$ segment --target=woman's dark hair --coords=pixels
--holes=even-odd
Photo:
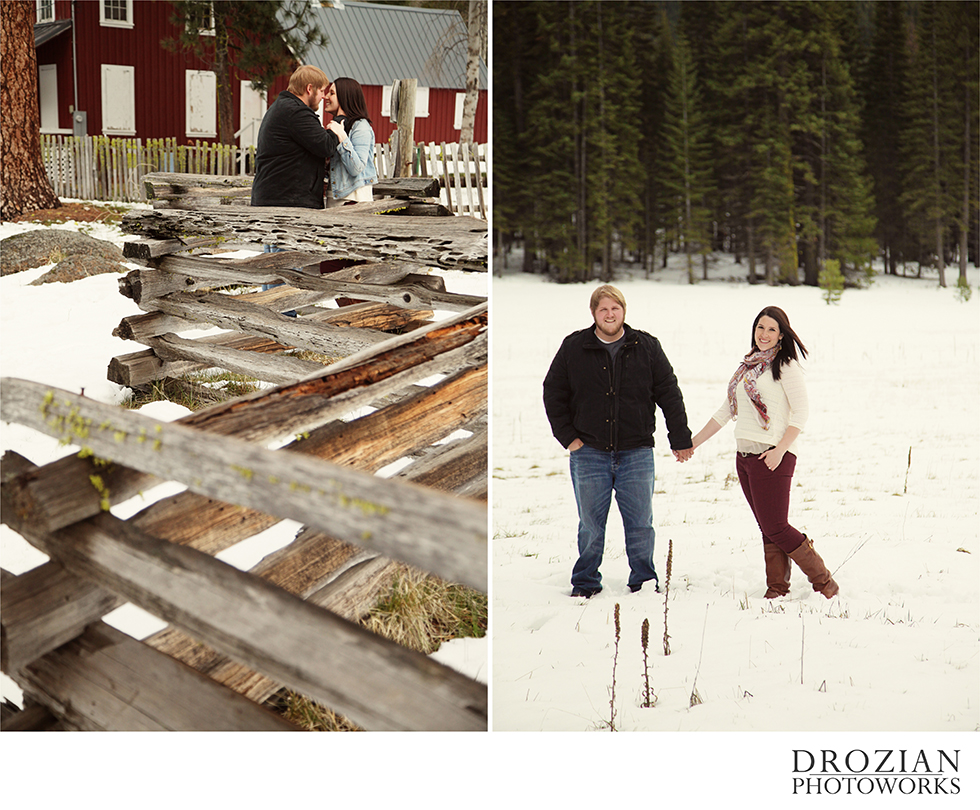
[[[754,318],[751,335],[751,350],[757,349],[755,341],[755,330],[761,318],[766,316],[775,320],[782,335],[780,348],[771,367],[773,378],[779,381],[781,367],[793,360],[798,360],[797,349],[803,358],[807,358],[807,350],[797,334],[790,325],[788,317],[783,309],[775,306],[767,306]]]
[[[364,119],[371,125],[371,120],[367,115],[365,99],[361,85],[354,79],[346,77],[339,77],[334,82],[337,98],[340,108],[346,113],[347,119],[346,123],[351,127],[357,120]]]

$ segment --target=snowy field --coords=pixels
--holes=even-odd
[[[128,398],[130,390],[106,380],[108,363],[114,356],[140,350],[141,346],[112,336],[112,331],[123,317],[140,313],[133,301],[119,294],[116,274],[97,275],[67,284],[28,285],[52,267],[46,266],[0,278],[0,376],[33,380],[73,392],[84,389],[85,395],[105,403],[120,404]],[[300,524],[287,520],[217,555],[219,559],[247,571],[265,556],[291,542]],[[40,466],[77,450],[59,445],[57,440],[16,424],[0,424],[0,452],[15,450]],[[488,682],[488,639],[458,639],[443,645],[433,657],[483,682]],[[0,529],[0,560],[5,570],[17,575],[46,561],[46,557],[4,525]],[[140,639],[164,627],[164,623],[140,609],[128,604],[105,616],[106,622]],[[182,491],[183,487],[174,483],[163,485],[112,508],[113,515],[126,519],[158,499]],[[447,289],[452,292],[487,295],[486,275],[445,271]],[[131,238],[112,225],[70,222],[51,227],[78,231],[119,245]],[[143,407],[141,413],[168,422],[189,413],[184,407],[168,402],[155,402]],[[3,696],[20,705],[22,696],[16,684],[4,675],[0,681]],[[0,223],[0,239],[38,226],[28,223]],[[437,319],[453,313],[436,312]],[[205,334],[198,331],[185,336]]]
[[[674,546],[668,613],[671,655],[663,656],[664,597],[647,591],[629,595],[618,512],[610,514],[603,593],[589,602],[568,597],[576,521],[565,453],[551,436],[541,403],[541,381],[563,335],[589,324],[588,285],[559,286],[518,274],[492,279],[492,640],[444,644],[445,662],[490,682],[493,735],[419,735],[384,762],[385,784],[403,786],[427,777],[431,794],[482,805],[506,801],[517,806],[699,800],[734,806],[790,798],[794,748],[957,748],[968,754],[961,767],[976,772],[980,665],[978,661],[978,504],[980,500],[980,300],[977,271],[971,268],[972,299],[965,304],[931,280],[878,279],[870,290],[847,290],[839,306],[826,306],[816,289],[754,287],[725,280],[743,271],[720,263],[709,281],[690,288],[674,268],[649,281],[616,278],[628,301],[627,321],[660,337],[681,381],[692,429],[696,432],[720,404],[729,375],[747,347],[752,317],[765,304],[783,305],[807,346],[811,417],[801,441],[791,514],[797,526],[811,535],[841,584],[841,596],[829,602],[811,593],[797,570],[789,600],[765,603],[761,543],[734,476],[734,440],[728,427],[681,466],[657,433],[656,564],[663,580],[669,539]],[[61,284],[27,287],[46,267],[0,279],[0,374],[38,380],[116,404],[127,392],[105,379],[109,358],[135,349],[110,333],[136,306],[118,294],[114,275]],[[157,775],[162,755],[192,752],[202,737],[158,735],[138,746],[117,735],[90,737],[31,735],[3,746],[4,764],[30,786],[57,750],[62,783],[87,785],[95,762],[122,763],[127,777],[97,784],[103,807],[129,806],[139,776]],[[324,757],[347,776],[330,794],[364,800],[362,776],[376,781],[376,735],[281,735],[274,750],[295,765],[323,768]],[[191,781],[199,802],[247,792],[249,805],[281,800],[280,780],[257,780],[241,766],[257,760],[252,736],[225,736],[216,772],[203,768]],[[1,425],[0,450],[13,449],[42,465],[67,452],[53,441],[17,426]],[[608,728],[614,649],[613,610],[622,606],[614,723],[617,729],[694,732],[665,735],[499,733],[518,730],[593,731]],[[285,523],[221,556],[243,569],[291,539],[297,526]],[[0,531],[1,565],[17,574],[44,561],[42,556],[4,526]],[[156,619],[126,607],[107,620],[138,637],[157,629]],[[656,707],[640,708],[643,674],[640,627],[650,619],[649,677]],[[485,293],[486,279],[453,274],[446,281],[451,291]],[[143,410],[158,419],[177,419],[184,409],[159,402]],[[836,797],[864,809],[895,801],[877,796]],[[119,229],[85,225],[91,236],[121,243]],[[149,807],[170,807],[173,798],[164,789],[140,800]],[[0,224],[0,239],[30,226]],[[3,695],[17,701],[20,692],[4,677]],[[146,505],[145,501],[114,508],[122,517]],[[570,770],[582,761],[591,769],[578,778]],[[702,703],[689,706],[695,688]]]
[[[665,596],[646,590],[630,595],[621,521],[613,501],[607,532],[602,593],[590,600],[569,598],[577,521],[566,453],[553,438],[541,403],[542,381],[563,336],[591,324],[587,300],[594,285],[556,285],[516,272],[494,278],[492,317],[493,729],[502,730],[596,731],[614,726],[619,731],[962,732],[980,728],[980,660],[978,656],[980,557],[980,299],[977,268],[970,268],[972,300],[959,301],[955,288],[940,289],[936,280],[878,277],[869,289],[845,291],[839,305],[827,305],[816,288],[748,286],[742,268],[721,260],[710,270],[711,280],[690,287],[677,267],[659,272],[649,281],[620,274],[615,281],[627,298],[627,323],[659,337],[680,381],[692,433],[699,430],[724,400],[728,380],[749,345],[752,320],[765,304],[782,306],[811,354],[805,363],[811,416],[795,449],[799,458],[790,507],[790,522],[813,539],[842,589],[832,601],[814,593],[795,564],[789,598],[766,601],[762,541],[735,476],[733,428],[729,425],[681,465],[671,457],[661,413],[656,434],[655,561],[663,587],[669,540],[674,546],[666,622],[671,655],[664,655]],[[644,677],[640,629],[645,618],[650,624],[647,670],[656,705],[641,708]],[[614,605],[621,605],[621,636],[616,656]],[[615,706],[610,706],[615,659]]]

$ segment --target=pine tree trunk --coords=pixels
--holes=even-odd
[[[962,225],[960,229],[959,262],[959,276],[963,283],[967,282],[968,245],[970,222],[970,198],[971,130],[970,122],[971,114],[971,88],[970,83],[964,82],[965,88],[964,117],[965,123],[963,159],[964,168],[963,181],[964,185],[962,207]]]
[[[42,161],[40,141],[40,119],[37,87],[38,73],[33,31],[35,4],[26,2],[1,2],[0,7],[0,24],[2,28],[2,45],[0,51],[3,67],[2,91],[0,95],[0,203],[0,220],[9,220],[21,214],[35,210],[59,207],[60,203],[51,186]]]
[[[946,287],[945,274],[945,262],[943,232],[943,206],[941,178],[941,158],[939,138],[940,117],[939,110],[939,93],[936,38],[934,25],[932,33],[932,72],[933,94],[932,101],[933,119],[932,124],[933,146],[934,186],[936,216],[935,225],[935,231],[937,262],[940,287]]]
[[[227,145],[234,145],[235,141],[234,135],[235,129],[233,118],[233,89],[231,85],[231,68],[229,56],[229,35],[225,21],[221,14],[216,14],[214,18],[215,32],[214,70],[216,78],[216,89],[218,109],[218,142]]]

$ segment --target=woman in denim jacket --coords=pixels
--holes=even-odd
[[[374,163],[375,135],[366,111],[365,98],[360,84],[355,79],[340,77],[333,82],[324,100],[324,110],[334,116],[334,121],[343,124],[343,132],[337,127],[329,126],[338,136],[340,143],[330,161],[330,196],[327,200],[327,208],[351,202],[371,201],[373,197],[371,186],[378,179]]]

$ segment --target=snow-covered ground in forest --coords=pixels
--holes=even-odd
[[[620,269],[614,282],[626,294],[628,323],[659,337],[679,379],[693,433],[700,429],[723,401],[728,380],[749,345],[752,320],[763,305],[781,305],[811,354],[805,364],[811,415],[796,449],[799,460],[792,493],[790,521],[812,538],[840,584],[840,596],[829,601],[812,591],[795,565],[790,597],[775,602],[762,599],[765,587],[761,538],[735,476],[732,428],[728,426],[681,465],[670,454],[662,417],[658,412],[655,498],[656,564],[663,586],[669,543],[673,545],[669,594],[629,593],[622,525],[614,501],[608,523],[603,592],[590,600],[569,598],[577,522],[566,453],[552,436],[542,405],[542,380],[564,335],[589,325],[588,297],[595,284],[556,285],[536,276],[511,272],[493,279],[492,333],[493,726],[495,730],[605,730],[718,731],[976,731],[980,722],[980,596],[980,299],[977,268],[968,268],[973,295],[964,303],[953,287],[940,289],[934,273],[924,280],[878,276],[868,289],[846,289],[839,304],[827,305],[819,288],[747,285],[744,268],[723,257],[711,267],[710,280],[689,286],[678,262],[648,280]],[[648,664],[644,667],[640,633],[644,618],[649,620]],[[656,705],[641,707],[647,677]],[[619,603],[621,632],[617,652],[613,611]],[[615,704],[610,706],[615,663]]]

